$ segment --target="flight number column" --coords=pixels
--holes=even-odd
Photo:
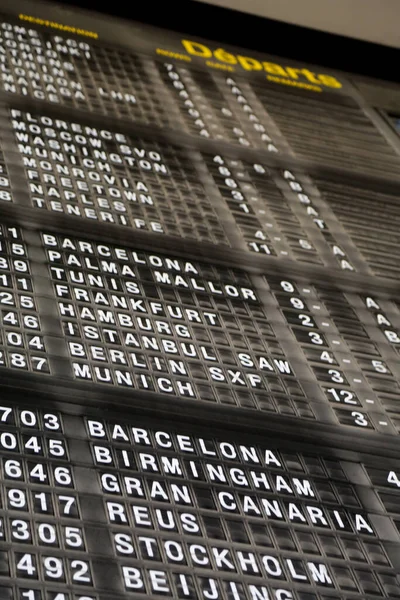
[[[87,539],[82,520],[84,516],[77,492],[80,476],[70,464],[70,449],[64,434],[63,420],[59,413],[51,410],[24,408],[11,404],[0,406],[0,437],[2,482],[0,486],[1,505],[0,512],[0,598],[15,600],[99,600],[94,588],[93,565],[87,554]]]
[[[60,333],[56,322],[52,320],[54,304],[47,274],[42,269],[41,262],[44,256],[41,249],[35,246],[36,235],[4,222],[0,226],[0,316],[2,328],[0,338],[0,367],[23,373],[37,373],[45,376],[59,372],[55,355],[65,349],[64,344],[59,345],[55,336]]]

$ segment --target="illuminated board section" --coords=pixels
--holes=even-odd
[[[162,94],[162,83],[154,80],[146,66],[146,61],[134,54],[121,50],[93,44],[81,39],[75,39],[50,31],[40,30],[10,23],[7,18],[1,24],[1,43],[4,50],[2,57],[1,89],[11,94],[16,94],[72,108],[79,108],[101,114],[111,114],[122,119],[135,119],[160,126],[176,126],[181,122],[172,103]]]
[[[400,317],[394,306],[384,300],[366,295],[346,293],[336,288],[326,288],[268,277],[268,282],[291,329],[300,345],[320,384],[325,396],[334,407],[341,423],[352,424],[365,428],[375,427],[381,431],[400,433],[400,410],[398,399],[400,392],[398,363],[398,350],[400,346],[399,332],[396,326]]]
[[[110,600],[151,596],[157,597],[251,600],[317,600],[357,598],[400,598],[398,566],[400,537],[391,510],[376,500],[376,489],[397,488],[395,472],[333,457],[327,448],[304,449],[292,443],[263,440],[212,436],[164,423],[149,426],[136,417],[75,416],[43,407],[39,409],[5,403],[0,408],[0,441],[2,460],[0,527],[0,593],[3,600]]]
[[[314,419],[304,386],[296,379],[292,364],[288,361],[248,275],[242,271],[141,252],[126,248],[68,238],[47,233],[42,236],[64,331],[73,365],[75,377],[80,380],[200,399],[205,402],[245,407]]]
[[[261,85],[251,82],[253,89],[267,111],[275,121],[297,156],[326,164],[333,167],[350,169],[363,174],[389,175],[396,175],[399,167],[399,157],[375,126],[363,112],[355,100],[345,95],[326,92],[316,95],[306,91],[288,88],[282,91],[267,84]]]
[[[188,152],[175,146],[142,139],[102,128],[11,110],[12,124],[30,188],[31,204],[37,208],[161,234],[185,237],[216,243],[226,243],[224,231],[199,179],[194,165],[188,156]]]
[[[400,217],[398,207],[398,199],[400,191],[395,186],[385,185],[367,187],[357,183],[343,182],[339,177],[336,181],[319,179],[316,182],[324,199],[352,239],[374,275],[390,278],[398,279],[400,272],[398,247],[400,239],[399,230]]]
[[[229,159],[220,155],[204,155],[205,162],[221,194],[228,206],[249,250],[258,253],[316,264],[325,264],[352,271],[357,270],[347,255],[347,250],[343,243],[343,235],[337,235],[340,228],[335,220],[329,222],[321,212],[320,193],[311,178],[300,170],[272,168],[262,164]]]
[[[35,289],[31,271],[31,265],[28,255],[27,246],[24,242],[20,229],[16,227],[0,224],[0,308],[1,322],[0,345],[0,366],[18,370],[45,373],[49,373],[49,367],[44,338],[41,331],[41,325],[38,313],[37,300],[34,295]]]

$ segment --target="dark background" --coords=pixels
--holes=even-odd
[[[111,14],[117,17],[134,20],[177,31],[259,51],[327,67],[395,82],[400,82],[400,50],[393,48],[314,30],[218,7],[191,0],[175,0],[164,2],[146,0],[125,2],[94,3],[87,0],[70,0],[56,3]]]

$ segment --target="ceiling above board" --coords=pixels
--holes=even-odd
[[[196,0],[203,2],[248,13],[305,27],[394,47],[400,48],[400,0],[302,0],[298,2],[294,0],[206,0]]]

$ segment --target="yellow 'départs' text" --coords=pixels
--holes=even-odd
[[[214,50],[203,44],[187,40],[181,40],[183,46],[188,54],[206,59],[212,58],[226,65],[237,65],[246,71],[264,71],[270,75],[288,78],[292,80],[302,80],[310,83],[338,89],[343,86],[335,77],[325,74],[320,74],[313,72],[306,68],[295,68],[281,65],[277,63],[262,61],[251,57],[229,53],[222,48],[218,48]]]

